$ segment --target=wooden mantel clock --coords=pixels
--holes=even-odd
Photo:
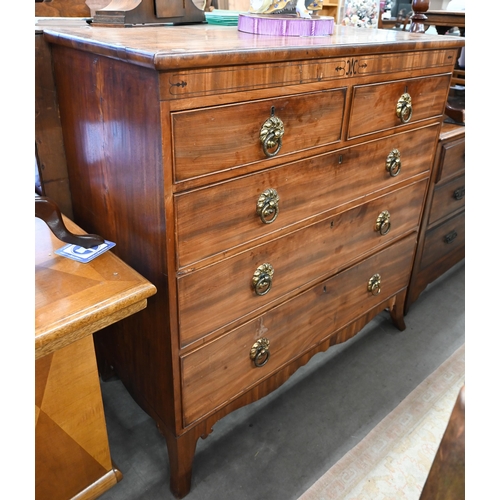
[[[124,27],[138,25],[154,25],[200,23],[205,21],[204,11],[196,6],[192,0],[113,0],[105,7],[97,10],[93,18],[93,25],[100,26]]]

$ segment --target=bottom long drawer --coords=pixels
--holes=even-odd
[[[416,235],[411,235],[342,272],[206,345],[182,357],[181,361],[184,426],[188,425],[230,401],[290,361],[312,348],[327,337],[393,296],[407,286],[415,249]],[[255,343],[264,338],[269,341],[269,360],[258,368],[249,355]],[[380,278],[380,287],[369,291],[369,280],[378,274]],[[266,361],[265,353],[257,357],[257,362]]]

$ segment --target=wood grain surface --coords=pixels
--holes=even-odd
[[[333,153],[324,154],[272,168],[266,168],[264,163],[260,172],[175,195],[178,266],[182,272],[200,267],[199,261],[207,259],[223,252],[228,256],[245,248],[247,242],[254,244],[274,237],[285,228],[300,228],[311,222],[320,214],[324,217],[333,211],[363,198],[368,190],[380,192],[403,184],[415,176],[429,171],[435,143],[439,132],[439,126],[433,125],[358,146],[342,148]],[[280,197],[278,218],[270,224],[263,224],[256,210],[257,201],[262,193],[269,188],[275,189]],[[386,169],[387,157],[395,148],[401,153],[401,172],[393,178]],[[231,209],[221,208],[221,200],[226,200]]]
[[[153,285],[109,251],[86,264],[57,255],[54,251],[66,245],[56,238],[44,221],[35,217],[35,452],[36,498],[42,500],[95,499],[121,479],[121,472],[114,467],[111,460],[92,333],[145,308],[148,300],[157,291]],[[74,234],[85,234],[75,223],[63,216],[66,227]]]
[[[406,313],[426,287],[450,268],[465,258],[465,125],[444,123],[442,129],[436,151],[433,170],[428,195],[426,199],[415,260],[405,305]]]
[[[352,337],[380,312],[387,310],[396,328],[404,330],[404,302],[452,71],[464,39],[390,31],[336,27],[331,37],[261,37],[239,32],[235,27],[200,25],[133,29],[58,26],[44,30],[44,37],[51,42],[75,217],[88,231],[117,242],[116,254],[156,286],[157,293],[145,310],[95,334],[99,368],[105,376],[117,374],[139,405],[153,417],[165,437],[169,453],[170,488],[179,499],[189,492],[196,439],[209,433],[215,422],[235,409],[267,395],[284,382],[316,353]],[[283,150],[268,159],[262,150],[258,131],[273,110],[285,125]],[[256,214],[257,197],[266,188],[276,188],[282,201],[277,221],[263,225]],[[263,331],[279,346],[264,369],[252,367],[248,349]],[[270,295],[256,296],[252,290],[254,268],[265,261],[277,266]],[[405,90],[412,94],[413,115],[407,124],[397,120],[396,103]],[[396,147],[401,151],[402,171],[393,178],[386,169],[387,155]],[[374,231],[377,216],[384,209],[391,211],[391,232],[383,237]],[[379,295],[368,293],[367,280],[382,269],[382,287]]]
[[[124,263],[109,251],[87,264],[83,264],[53,253],[58,249],[66,245],[53,236],[52,232],[42,220],[35,218],[35,355],[37,359],[53,352],[73,342],[146,307],[148,298],[155,294],[155,287],[135,271]],[[67,228],[76,234],[85,234],[82,230],[68,219],[64,218]]]
[[[423,36],[397,30],[361,30],[351,27],[335,26],[333,36],[317,37],[281,37],[259,36],[238,32],[235,27],[207,25],[147,27],[134,30],[134,35],[130,37],[130,31],[119,28],[107,28],[102,30],[98,27],[68,28],[58,25],[57,30],[45,29],[45,35],[49,41],[70,47],[77,45],[98,54],[121,59],[129,62],[163,71],[169,70],[227,66],[232,64],[297,61],[310,59],[313,52],[315,58],[351,55],[390,54],[396,51],[450,49],[456,54],[458,48],[465,45],[465,40],[457,37]]]

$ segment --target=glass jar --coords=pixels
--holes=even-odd
[[[346,26],[351,26],[365,28],[377,28],[378,24],[380,8],[380,0],[344,0],[343,12],[339,20],[341,25]]]

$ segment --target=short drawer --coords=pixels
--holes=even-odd
[[[284,229],[323,212],[407,180],[414,176],[430,170],[439,129],[437,125],[391,136],[384,139],[295,162],[193,191],[180,194],[174,196],[179,269],[242,244]],[[391,164],[400,155],[400,172],[393,177],[387,169],[387,164]],[[276,201],[279,197],[277,208],[271,209],[269,216],[261,218],[261,214]],[[277,192],[269,194],[269,189]]]
[[[437,185],[434,190],[428,224],[430,225],[437,221],[462,208],[465,206],[465,175],[462,175],[446,183]]]
[[[439,76],[410,79],[386,83],[355,86],[353,92],[353,101],[348,132],[348,137],[352,138],[376,132],[400,127],[408,123],[416,123],[421,120],[438,117],[443,113],[444,105],[449,88],[450,80],[449,74]],[[403,124],[404,113],[400,119],[397,114],[398,104],[404,104],[403,95],[409,95],[411,99],[411,118]]]
[[[311,282],[341,269],[412,231],[417,231],[427,182],[426,178],[418,182],[322,221],[197,271],[178,277],[179,324],[181,346],[185,346],[214,331],[246,316],[258,314],[274,305],[286,295],[306,286]]]
[[[268,154],[281,157],[294,152],[340,141],[346,89],[338,89],[255,101],[172,113],[174,176],[176,182],[268,159]],[[278,140],[273,147],[271,138],[277,135],[276,123],[279,118],[285,131],[281,139],[281,148],[278,152]],[[272,117],[273,123],[267,122]]]
[[[442,181],[465,170],[465,139],[464,137],[459,140],[443,144],[441,149],[440,160],[440,169],[437,175],[436,182]]]
[[[237,397],[290,361],[304,353],[335,332],[396,294],[407,286],[415,248],[416,236],[410,236],[337,275],[315,286],[304,293],[191,353],[181,357],[182,398],[184,425],[188,425]],[[255,342],[263,337],[269,339],[269,362],[258,368],[250,357],[250,352]],[[380,293],[374,295],[368,288],[369,280],[378,274],[380,278]]]
[[[457,255],[461,258],[465,256],[465,211],[427,232],[425,239],[424,248],[420,266],[420,270],[424,270],[428,267],[433,265],[441,259],[446,260],[448,256]]]

